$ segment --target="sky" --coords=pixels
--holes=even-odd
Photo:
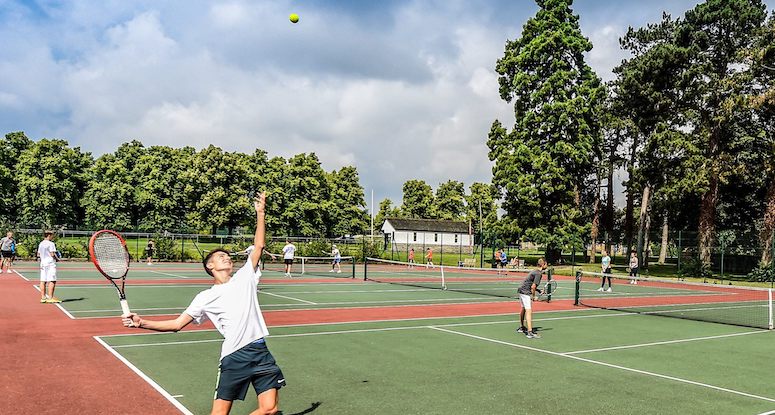
[[[252,153],[256,147],[285,158],[300,153],[315,152],[327,171],[350,165],[357,167],[368,204],[373,190],[375,203],[387,197],[400,205],[402,184],[409,179],[423,179],[434,188],[450,179],[466,183],[490,182],[492,165],[487,156],[486,136],[495,118],[510,126],[514,123],[513,106],[500,99],[494,65],[503,54],[505,41],[519,37],[524,24],[538,10],[533,0],[360,0],[176,0],[26,1],[0,0],[0,133],[23,131],[32,139],[60,138],[97,156],[115,150],[121,143],[136,139],[147,145],[206,147],[212,143],[226,150]],[[612,80],[612,69],[627,57],[617,43],[629,26],[638,27],[660,20],[663,10],[678,17],[699,2],[686,0],[575,0],[573,8],[580,18],[582,32],[595,45],[586,60],[604,81]],[[289,23],[289,13],[300,14],[299,24]],[[775,0],[766,0],[769,11]]]

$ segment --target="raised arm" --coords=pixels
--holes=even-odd
[[[254,199],[254,206],[256,213],[256,228],[254,238],[254,245],[255,249],[250,253],[249,260],[251,261],[254,270],[257,268],[265,245],[265,205],[266,193],[263,192]]]

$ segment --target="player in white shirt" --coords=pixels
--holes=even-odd
[[[341,254],[339,250],[336,245],[333,245],[331,255],[333,258],[332,265],[332,269],[328,272],[332,272],[341,273]]]
[[[6,237],[0,238],[0,274],[4,271],[11,274],[11,265],[13,257],[15,254],[15,250],[14,248],[15,242],[13,238],[13,232],[8,230]]]
[[[62,302],[54,295],[57,277],[56,272],[56,262],[58,259],[56,246],[52,240],[54,233],[47,230],[44,234],[44,240],[40,242],[37,252],[40,262],[40,283],[41,303],[58,303]]]
[[[257,296],[257,286],[261,273],[258,267],[260,257],[265,245],[264,235],[265,231],[265,196],[263,192],[254,202],[257,218],[254,240],[255,249],[251,251],[246,264],[232,276],[233,266],[230,253],[223,249],[216,249],[208,253],[203,262],[206,272],[214,278],[214,285],[196,296],[186,310],[176,319],[160,321],[147,320],[134,313],[123,317],[122,321],[125,326],[165,332],[180,330],[193,321],[199,324],[208,318],[225,339],[222,345],[218,380],[211,414],[228,414],[234,400],[244,400],[251,383],[257,395],[258,407],[252,414],[270,415],[278,413],[278,390],[285,385],[284,375],[268,349],[264,338],[269,334],[261,311]]]
[[[285,266],[285,276],[289,277],[293,276],[291,275],[292,265],[294,260],[296,247],[288,240],[286,240],[286,244],[282,249]]]

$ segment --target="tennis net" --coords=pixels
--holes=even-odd
[[[354,257],[349,256],[340,258],[339,267],[335,266],[334,257],[313,257],[295,256],[291,268],[291,275],[316,276],[342,278],[355,278],[355,262]],[[282,255],[273,255],[275,256],[264,255],[262,259],[262,269],[268,271],[281,273],[285,273],[285,262]]]
[[[637,278],[589,272],[576,272],[575,304],[588,307],[709,322],[740,326],[768,329],[773,329],[773,294],[771,289],[687,282],[666,279],[644,278]],[[602,276],[611,277],[611,290],[608,291],[609,283],[605,282],[605,288],[601,290]]]
[[[498,269],[443,266],[434,266],[372,258],[367,258],[364,274],[364,280],[423,288],[444,290],[504,298],[516,298],[518,289],[531,270],[510,268]]]

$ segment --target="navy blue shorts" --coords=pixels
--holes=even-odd
[[[286,385],[284,375],[262,339],[249,344],[223,358],[219,366],[219,374],[216,386],[215,399],[219,399],[231,401],[245,399],[249,385],[252,384],[257,395],[271,389],[278,389]]]

